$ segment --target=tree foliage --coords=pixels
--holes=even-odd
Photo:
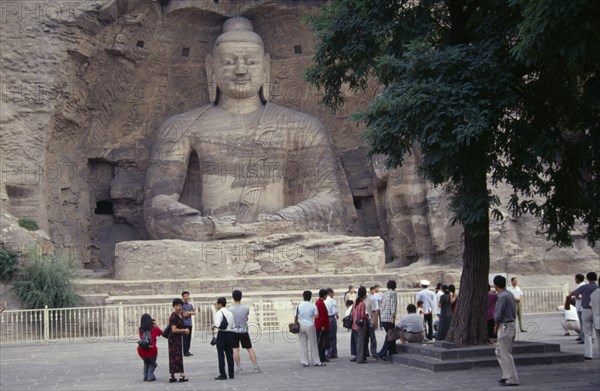
[[[371,146],[371,153],[388,154],[390,167],[399,166],[416,142],[423,152],[422,173],[434,185],[448,185],[458,221],[469,224],[481,221],[498,200],[491,192],[473,188],[467,179],[482,170],[496,183],[503,182],[512,185],[515,191],[508,207],[517,215],[528,211],[539,217],[549,238],[562,245],[572,244],[572,228],[578,218],[587,224],[586,238],[593,244],[600,234],[598,211],[594,203],[600,196],[598,182],[599,108],[600,3],[588,0],[556,2],[522,0],[446,1],[333,0],[312,21],[317,40],[314,65],[307,70],[307,79],[324,91],[324,103],[336,110],[343,102],[341,89],[344,84],[357,93],[364,89],[372,76],[382,85],[382,92],[368,109],[353,117],[368,124],[365,136]]]
[[[370,154],[387,154],[389,167],[399,167],[415,146],[421,150],[420,172],[432,184],[445,186],[451,198],[455,218],[465,229],[465,247],[459,302],[461,313],[452,323],[459,322],[464,335],[453,338],[459,344],[480,343],[487,339],[480,312],[485,312],[485,290],[489,268],[489,213],[500,219],[499,199],[492,190],[500,183],[508,184],[514,190],[508,205],[513,214],[531,213],[538,217],[548,238],[560,245],[572,245],[574,225],[581,220],[587,227],[584,235],[592,245],[600,236],[598,201],[600,197],[599,137],[600,2],[592,0],[556,1],[532,0],[333,0],[323,7],[319,15],[311,19],[317,42],[313,64],[306,72],[306,79],[324,91],[323,102],[334,110],[343,104],[342,86],[360,94],[374,79],[381,87],[381,92],[368,108],[355,114],[354,119],[366,123],[364,136],[370,146]]]

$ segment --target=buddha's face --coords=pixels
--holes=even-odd
[[[223,95],[236,99],[245,99],[257,96],[266,79],[264,52],[263,46],[256,42],[222,42],[215,49],[213,63],[213,73],[217,86]]]

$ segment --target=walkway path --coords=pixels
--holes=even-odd
[[[0,346],[0,387],[1,391],[26,390],[320,390],[374,389],[379,390],[437,390],[441,389],[482,390],[504,389],[497,382],[501,375],[500,368],[492,368],[444,373],[434,373],[374,360],[365,366],[349,362],[349,333],[343,329],[339,336],[340,357],[323,368],[303,368],[299,362],[299,348],[292,335],[279,333],[264,334],[254,342],[262,373],[253,373],[246,353],[242,351],[242,363],[247,373],[240,374],[233,380],[213,381],[218,372],[215,348],[208,345],[208,336],[196,335],[192,343],[192,351],[195,355],[185,360],[186,373],[191,380],[187,383],[168,384],[168,361],[166,340],[161,338],[159,345],[159,366],[156,372],[158,381],[152,383],[142,382],[142,363],[135,350],[137,338],[131,338],[125,342],[112,340],[92,341],[60,341],[48,344],[5,344]],[[526,366],[518,367],[522,390],[600,390],[600,354],[597,343],[594,349],[595,360],[575,364]],[[531,340],[560,343],[564,351],[583,352],[583,346],[574,342],[575,336],[564,337],[559,324],[561,314],[545,314],[525,316],[530,333],[518,335]],[[383,333],[378,333],[378,338],[382,341]]]

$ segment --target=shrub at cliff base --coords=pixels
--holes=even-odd
[[[46,304],[50,308],[61,308],[78,306],[82,301],[81,297],[76,294],[72,281],[75,276],[76,269],[73,263],[56,256],[37,256],[28,256],[23,266],[15,276],[13,280],[13,291],[19,298],[25,308],[35,309],[36,308],[43,308]]]
[[[15,254],[4,248],[0,245],[0,281],[5,282],[10,282],[15,274],[18,272],[19,266],[19,262],[18,258]]]

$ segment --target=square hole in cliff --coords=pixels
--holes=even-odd
[[[94,213],[99,215],[104,214],[104,215],[109,214],[113,214],[113,201],[103,200],[102,201],[98,201],[96,204],[96,209],[95,207]]]
[[[302,46],[300,45],[295,45],[294,48],[294,53],[297,54],[301,54],[302,52]]]
[[[144,48],[144,41],[139,40],[138,42],[137,40],[136,46],[139,48]]]
[[[190,48],[186,47],[185,47],[183,48],[182,49],[182,57],[189,57],[190,53]]]

